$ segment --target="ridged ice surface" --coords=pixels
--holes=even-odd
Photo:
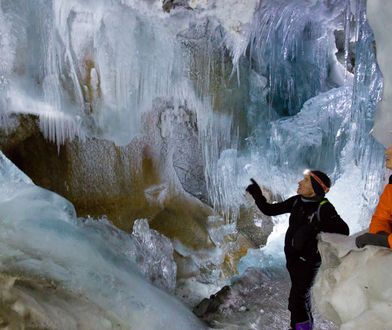
[[[3,1],[0,9],[3,31],[0,45],[3,55],[1,69],[2,85],[6,85],[1,95],[6,107],[5,112],[32,113],[39,116],[42,129],[46,137],[60,144],[77,136],[82,138],[86,135],[95,135],[112,140],[119,144],[127,144],[139,132],[141,112],[150,108],[155,97],[172,97],[186,89],[186,82],[181,81],[186,77],[183,71],[183,60],[170,25],[163,12],[154,4],[142,1],[53,1],[33,2],[21,0],[19,1]]]
[[[318,94],[306,101],[299,112],[293,116],[271,120],[270,125],[260,124],[255,128],[254,135],[250,138],[251,160],[243,170],[273,190],[287,197],[296,193],[296,183],[302,177],[303,168],[315,168],[323,170],[332,177],[334,184],[327,196],[335,206],[338,212],[349,225],[352,233],[368,226],[371,213],[377,202],[384,178],[382,155],[382,148],[369,134],[374,118],[377,102],[381,99],[382,81],[381,74],[377,66],[373,47],[369,46],[373,43],[374,37],[366,20],[364,3],[358,1],[356,6],[350,7],[350,17],[355,18],[356,26],[350,33],[356,41],[356,59],[354,75],[349,79],[343,80],[343,85]],[[347,3],[336,1],[334,9],[342,11],[341,21],[334,19],[329,26],[333,28],[344,27],[345,11]],[[248,253],[251,261],[255,257]],[[252,113],[254,119],[258,114]]]
[[[329,88],[328,75],[329,63],[334,61],[333,57],[334,42],[331,27],[340,23],[333,20],[343,13],[345,8],[338,4],[332,12],[321,1],[311,4],[305,1],[290,2],[279,0],[277,1],[262,1],[257,12],[252,29],[251,55],[258,70],[269,79],[272,106],[282,114],[294,114],[299,111],[305,101],[321,92],[325,91]]]

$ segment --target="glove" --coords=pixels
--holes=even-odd
[[[359,249],[367,245],[372,245],[386,247],[390,248],[388,241],[388,234],[383,233],[381,234],[376,234],[366,233],[362,235],[361,235],[356,238],[356,245]]]
[[[254,179],[250,179],[252,183],[246,189],[247,192],[256,200],[262,198],[263,196],[262,192],[260,187]]]

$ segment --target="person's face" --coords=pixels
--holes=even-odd
[[[385,152],[386,162],[386,166],[387,168],[392,170],[392,146],[391,146],[387,148]]]
[[[302,196],[306,198],[310,198],[315,196],[316,195],[313,189],[311,182],[311,178],[309,174],[305,174],[303,179],[302,180],[298,182],[298,186],[297,193]]]

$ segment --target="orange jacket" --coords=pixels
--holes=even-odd
[[[383,193],[381,194],[380,199],[370,223],[369,233],[377,233],[382,231],[389,234],[388,239],[389,246],[392,248],[392,184],[387,184],[384,189]]]

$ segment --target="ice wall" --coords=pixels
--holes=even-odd
[[[6,128],[14,114],[30,114],[38,117],[40,127],[46,138],[60,145],[76,137],[82,140],[91,137],[110,140],[121,146],[136,142],[135,136],[140,137],[144,127],[142,117],[148,113],[160,116],[159,104],[168,103],[174,108],[185,108],[197,116],[198,143],[202,146],[203,154],[199,155],[205,164],[205,174],[210,198],[202,196],[222,211],[231,203],[237,212],[238,206],[233,203],[222,201],[220,191],[230,191],[230,186],[220,189],[216,177],[219,155],[227,148],[235,147],[238,139],[237,128],[233,126],[233,108],[239,113],[242,98],[246,97],[246,92],[237,88],[237,78],[228,89],[228,76],[235,73],[230,56],[234,58],[237,66],[241,55],[245,53],[248,40],[247,34],[257,0],[246,4],[232,0],[230,10],[226,2],[216,1],[206,3],[202,1],[191,1],[187,10],[181,7],[168,14],[163,12],[161,0],[101,1],[96,2],[51,0],[40,2],[5,0],[0,5],[1,24],[0,45],[0,110],[2,127]],[[176,126],[162,120],[160,126],[163,137]],[[231,97],[232,89],[237,96]],[[214,111],[218,114],[212,115],[214,102]],[[151,144],[159,144],[151,139]]]
[[[253,177],[274,192],[279,194],[285,198],[296,193],[297,183],[302,176],[303,168],[318,168],[332,176],[333,186],[327,196],[344,220],[349,224],[351,233],[357,232],[368,226],[372,212],[377,202],[384,180],[383,148],[369,133],[373,124],[377,101],[381,100],[382,78],[376,61],[373,35],[366,18],[365,3],[360,1],[350,3],[337,1],[330,7],[323,7],[322,2],[316,2],[312,8],[315,17],[328,20],[325,24],[325,39],[332,38],[333,31],[342,29],[351,42],[355,42],[355,68],[352,74],[344,70],[344,63],[337,65],[330,61],[319,61],[327,66],[328,75],[325,86],[328,90],[313,96],[305,102],[298,113],[292,116],[280,118],[270,104],[269,117],[263,117],[250,107],[248,113],[251,120],[257,124],[248,140],[251,155],[243,169],[246,174]],[[274,219],[275,227],[266,247],[260,250],[248,251],[248,255],[241,260],[239,267],[241,272],[251,265],[266,267],[283,264],[282,260],[271,258],[283,255],[276,252],[283,250],[283,234],[287,226],[286,217]],[[291,70],[296,64],[286,60],[278,64]],[[337,69],[341,78],[338,83],[332,75],[333,68]],[[317,58],[318,54],[311,48],[308,55],[312,54]],[[288,27],[287,34],[294,27]],[[282,61],[282,56],[275,59]],[[276,43],[275,48],[279,49]]]
[[[181,21],[171,26],[169,18],[159,6],[159,2],[133,1],[102,1],[94,2],[53,0],[55,1],[34,2],[22,0],[18,1],[3,1],[0,8],[2,23],[1,53],[8,55],[2,57],[1,73],[3,89],[1,93],[2,113],[25,113],[34,114],[39,117],[42,129],[46,137],[60,144],[75,137],[94,136],[106,138],[122,145],[129,143],[133,137],[139,133],[141,113],[152,107],[153,100],[157,97],[175,97],[182,98],[188,94],[187,75],[183,70],[186,57],[175,38],[177,32],[183,28]]]
[[[329,174],[335,184],[328,196],[354,232],[368,224],[370,214],[375,205],[384,178],[381,146],[368,135],[373,123],[376,104],[381,97],[382,82],[375,58],[372,33],[366,21],[364,2],[336,1],[332,2],[316,1],[312,4],[299,2],[293,3],[284,2],[270,3],[266,1],[260,6],[258,14],[260,25],[254,24],[254,36],[267,36],[254,39],[255,45],[252,55],[256,63],[253,74],[262,78],[267,71],[273,73],[272,77],[266,76],[266,84],[251,87],[257,101],[248,105],[247,114],[251,133],[247,140],[250,156],[244,161],[246,165],[238,172],[240,177],[253,176],[272,191],[285,197],[295,194],[297,183],[301,177],[304,168],[317,168]],[[345,63],[337,62],[336,31],[341,31],[349,39],[344,44],[355,43],[355,68],[352,75],[345,67]],[[278,30],[273,30],[267,15],[272,10],[277,10]],[[287,84],[291,76],[295,78],[290,90]],[[296,113],[291,116],[281,116],[281,106],[287,114]],[[297,106],[289,102],[291,96],[295,98]],[[357,187],[353,192],[350,185]]]
[[[215,168],[209,165],[214,162],[206,161],[207,167],[212,173],[206,173],[207,180],[212,178],[209,186],[213,187],[209,192],[212,199],[225,210],[244,203],[243,192],[250,177],[254,177],[273,192],[285,197],[296,192],[296,183],[304,169],[308,167],[321,169],[336,177],[341,176],[343,170],[341,164],[342,153],[350,138],[342,133],[348,130],[348,123],[354,111],[351,107],[353,99],[353,76],[348,70],[347,62],[340,63],[337,58],[335,31],[343,31],[348,40],[355,35],[353,24],[357,15],[356,8],[346,1],[321,1],[281,1],[263,1],[258,4],[248,35],[248,45],[238,67],[241,86],[246,86],[244,91],[248,96],[242,103],[244,118],[234,118],[234,124],[240,132],[242,123],[246,128],[244,134],[238,134],[238,142],[227,146],[215,153],[219,159]],[[344,157],[354,162],[355,154]],[[212,147],[225,143],[210,143]],[[350,222],[355,223],[358,217]],[[231,140],[224,137],[223,141]]]
[[[375,0],[367,0],[367,13],[370,24],[374,32],[375,36],[377,51],[377,61],[383,74],[384,89],[383,90],[383,98],[379,105],[379,110],[375,121],[373,134],[378,140],[386,146],[392,145],[391,125],[392,121],[392,113],[390,107],[392,96],[392,74],[389,63],[390,63],[390,51],[392,47],[392,42],[388,34],[392,27],[392,24],[390,20],[392,13],[392,6],[390,2]]]
[[[162,115],[158,124],[162,138],[168,137],[176,126],[166,119],[172,115],[173,121],[181,120],[181,108],[196,114],[195,132],[201,148],[208,203],[232,222],[237,219],[241,205],[251,206],[244,198],[244,189],[252,176],[275,194],[284,198],[295,193],[296,185],[305,167],[318,168],[327,172],[336,181],[329,196],[353,232],[366,226],[382,184],[382,150],[368,134],[372,125],[375,105],[380,98],[382,83],[375,59],[372,33],[368,26],[363,1],[296,1],[282,0],[250,1],[246,7],[243,2],[230,1],[231,11],[223,1],[189,1],[190,10],[179,8],[167,14],[162,11],[160,1],[54,1],[38,2],[5,0],[0,5],[1,53],[0,68],[1,82],[0,99],[2,123],[12,114],[27,113],[39,116],[42,131],[49,139],[61,143],[76,136],[82,139],[87,136],[109,139],[120,145],[129,144],[141,128],[141,117],[148,112],[147,120],[163,113],[158,111],[155,104],[171,104],[172,113]],[[338,62],[335,31],[343,32],[344,38],[344,61]],[[349,44],[355,44],[355,66],[353,74],[348,69]],[[160,171],[172,175],[170,159]],[[168,147],[151,139],[147,142],[158,149]]]
[[[163,12],[160,1],[107,1],[91,2],[53,0],[40,3],[19,0],[2,2],[0,13],[2,18],[0,46],[2,53],[0,64],[1,78],[0,100],[2,119],[13,113],[27,113],[39,116],[42,131],[50,139],[61,143],[76,136],[82,139],[91,136],[109,139],[120,145],[128,144],[141,130],[141,115],[147,111],[153,111],[157,100],[161,99],[184,105],[197,115],[198,140],[202,148],[209,202],[231,220],[235,219],[243,199],[242,194],[250,176],[255,175],[275,192],[286,196],[294,190],[295,183],[304,167],[318,167],[339,179],[344,172],[343,157],[347,167],[356,166],[363,182],[368,182],[366,173],[373,169],[357,163],[380,158],[366,146],[365,153],[356,149],[353,154],[348,144],[365,146],[366,135],[380,84],[371,56],[361,58],[361,54],[372,51],[372,46],[364,50],[365,36],[359,41],[362,1],[298,1],[294,3],[286,0],[243,3],[231,1],[232,12],[220,1],[189,1],[190,11],[181,7],[168,14]],[[355,82],[351,73],[347,71],[350,41],[357,42]],[[338,62],[335,31],[343,31],[345,38],[344,63]],[[355,111],[360,107],[356,102],[366,94],[366,87],[373,92],[363,103],[368,110]],[[293,147],[285,146],[287,136],[293,137],[290,142],[297,144]],[[374,179],[370,191],[379,191]],[[295,126],[305,124],[303,133],[297,130]],[[355,123],[356,131],[350,128],[350,121]],[[321,118],[325,108],[328,115]]]
[[[117,229],[108,222],[89,219],[77,219],[74,208],[68,201],[54,193],[36,186],[1,154],[0,223],[1,246],[0,269],[3,275],[11,278],[6,291],[2,281],[0,293],[13,311],[22,319],[29,315],[28,325],[35,324],[55,329],[65,319],[69,319],[71,325],[79,319],[86,319],[90,321],[85,327],[93,329],[114,328],[163,329],[204,329],[203,325],[178,301],[167,293],[154,286],[143,276],[142,272],[159,286],[172,290],[175,282],[175,265],[172,256],[173,251],[170,242],[156,233],[148,231],[148,225],[142,221],[135,227],[133,237]],[[58,294],[48,302],[36,292],[41,285],[45,297],[45,290],[51,294],[53,288],[58,287]],[[31,283],[30,288],[36,286],[35,293],[20,285],[23,280]],[[12,280],[12,276],[19,278],[20,282]],[[72,305],[77,306],[84,306],[79,311]],[[10,297],[8,293],[15,293],[15,298]]]
[[[265,1],[261,2],[255,16],[252,27],[251,42],[251,55],[254,62],[255,69],[269,80],[270,103],[277,112],[283,115],[292,115],[298,112],[305,101],[329,88],[327,79],[329,72],[328,62],[333,60],[334,41],[331,37],[332,24],[337,25],[334,21],[344,9],[340,4],[335,4],[336,8],[330,11],[322,2],[309,3],[304,1],[290,2],[278,0],[280,1]]]

